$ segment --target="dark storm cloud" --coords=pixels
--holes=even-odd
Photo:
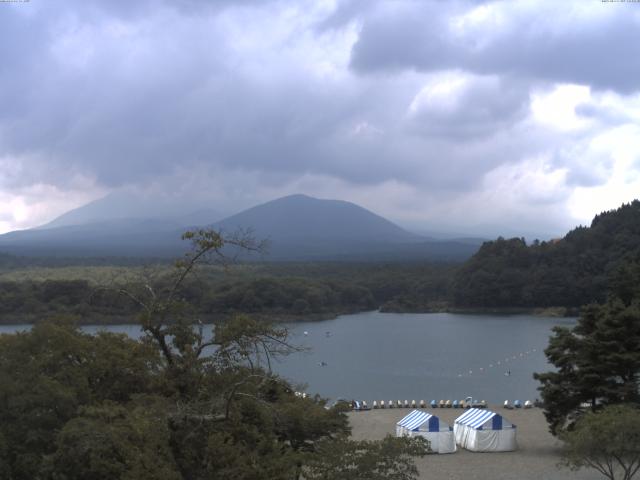
[[[28,79],[36,75],[41,75],[40,66],[45,60],[47,55],[44,47],[48,40],[46,19],[38,16],[34,17],[26,15],[17,8],[11,8],[9,4],[0,5],[0,70],[0,120],[12,119],[14,115],[25,113],[20,100],[30,93],[31,86]]]
[[[358,40],[352,49],[351,65],[354,70],[361,73],[389,70],[394,71],[410,68],[429,70],[436,70],[456,67],[458,59],[454,57],[457,53],[457,47],[447,35],[449,15],[460,9],[431,1],[422,3],[412,2],[401,2],[399,8],[395,8],[388,4],[382,3],[363,19],[363,25]]]
[[[462,25],[456,23],[470,8],[465,2],[444,3],[430,1],[403,2],[403,7],[391,10],[386,3],[363,20],[362,32],[353,49],[351,63],[353,69],[360,73],[414,69],[421,71],[457,68],[484,74],[514,75],[532,79],[583,84],[627,93],[640,90],[640,62],[636,61],[640,52],[640,10],[631,5],[616,5],[597,2],[586,6],[586,2],[538,2],[531,4],[520,2],[487,2],[493,10],[486,13],[488,18],[480,21],[469,19]]]
[[[28,185],[38,177],[62,186],[73,171],[93,177],[108,188],[128,183],[144,182],[177,169],[206,165],[295,175],[309,173],[335,176],[356,183],[377,183],[391,176],[412,182],[422,177],[435,184],[439,183],[437,159],[426,159],[420,154],[424,141],[409,151],[401,138],[404,113],[419,85],[414,82],[400,101],[389,86],[353,86],[349,81],[326,88],[325,79],[311,76],[275,53],[267,52],[266,72],[254,67],[264,59],[246,58],[236,52],[233,40],[222,35],[217,16],[181,17],[164,11],[139,22],[114,22],[112,16],[90,21],[64,14],[49,22],[39,46],[44,53],[36,69],[20,68],[11,74],[22,80],[26,94],[11,97],[14,113],[10,121],[2,126],[2,151],[22,160],[31,174],[19,177]],[[359,123],[372,122],[371,132],[357,130]],[[171,25],[171,36],[164,32]],[[391,157],[402,161],[389,163]]]
[[[482,192],[486,175],[498,183],[501,172],[522,173],[520,165],[532,158],[548,159],[549,166],[540,167],[543,188],[545,170],[564,169],[568,185],[592,186],[606,181],[610,168],[586,146],[593,131],[563,132],[538,123],[530,117],[532,93],[544,95],[558,82],[576,82],[625,93],[635,90],[639,65],[630,57],[636,48],[638,13],[621,14],[613,7],[588,17],[577,8],[583,3],[541,3],[540,12],[521,2],[489,3],[497,16],[470,20],[466,15],[483,2],[342,0],[333,7],[311,0],[236,1],[100,0],[47,2],[33,1],[23,4],[0,4],[0,188],[11,193],[42,183],[59,190],[109,190],[124,186],[178,191],[196,178],[197,190],[220,189],[219,198],[244,189],[268,194],[241,194],[255,203],[278,195],[279,189],[294,185],[335,185],[364,199],[377,187],[421,209],[416,194],[446,202],[471,192]],[[627,124],[631,117],[620,109],[589,102],[577,106],[574,113],[600,126]],[[542,198],[555,200],[559,198],[542,188]],[[589,158],[597,160],[599,167],[589,170]]]

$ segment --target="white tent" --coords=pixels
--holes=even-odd
[[[406,436],[414,437],[419,436],[423,437],[430,442],[431,450],[436,453],[452,453],[456,451],[456,447],[455,440],[452,428],[447,424],[441,421],[438,417],[423,411],[414,410],[396,423],[396,433],[397,437]]]
[[[455,420],[454,427],[455,442],[459,445],[468,450],[478,452],[493,452],[512,451],[517,449],[516,432],[516,426],[508,422],[500,415],[489,410],[472,408]]]

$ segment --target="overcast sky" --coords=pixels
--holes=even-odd
[[[199,198],[219,211],[230,212],[294,192],[353,201],[412,229],[557,234],[640,195],[640,3],[593,0],[534,1],[216,0],[32,0],[28,2],[0,2],[0,232],[39,225],[72,208],[115,191],[132,190],[157,195]]]

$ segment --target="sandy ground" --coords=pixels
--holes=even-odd
[[[542,411],[536,408],[530,409],[505,410],[500,406],[491,408],[517,427],[518,450],[513,452],[487,453],[475,453],[459,448],[454,454],[429,455],[417,461],[421,479],[473,480],[500,480],[504,479],[539,480],[581,479],[592,480],[605,478],[593,470],[583,470],[575,472],[563,467],[558,467],[559,458],[559,443],[549,432]],[[411,410],[402,408],[354,412],[349,413],[354,439],[380,439],[387,434],[395,434],[395,424]],[[451,425],[464,410],[451,409],[425,409]]]

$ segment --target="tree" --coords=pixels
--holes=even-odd
[[[336,460],[328,454],[327,445],[340,445],[351,451],[361,466],[379,456],[376,469],[362,471],[403,472],[399,479],[414,478],[416,470],[409,457],[422,452],[414,443],[389,440],[383,445],[376,442],[353,442],[348,439],[350,430],[346,416],[340,408],[326,409],[326,401],[319,397],[303,398],[297,397],[288,383],[271,372],[271,358],[298,350],[287,342],[287,330],[241,314],[215,325],[211,334],[207,334],[183,295],[183,286],[188,277],[193,276],[200,265],[213,262],[227,268],[229,247],[259,252],[265,246],[244,233],[228,236],[209,230],[186,232],[183,238],[192,242],[192,250],[177,264],[174,278],[163,284],[144,283],[136,290],[121,290],[122,294],[140,306],[140,321],[150,343],[155,345],[163,358],[165,394],[176,400],[176,407],[165,414],[168,421],[172,455],[182,478],[284,479],[306,477],[309,463],[317,467]],[[261,293],[257,283],[255,296]],[[335,475],[324,478],[343,478]],[[382,453],[383,446],[389,447]]]
[[[545,407],[545,415],[554,434],[572,426],[587,410],[595,411],[605,405],[624,403],[640,405],[640,290],[636,282],[640,277],[640,258],[635,258],[611,273],[609,299],[604,305],[590,305],[584,308],[576,326],[571,329],[556,327],[545,352],[550,362],[556,366],[556,371],[533,375],[542,383],[540,389]]]
[[[126,403],[135,395],[154,391],[157,384],[156,374],[160,359],[155,349],[121,335],[103,333],[94,336],[81,333],[67,318],[38,324],[29,332],[0,336],[0,458],[4,457],[3,467],[12,473],[7,477],[16,480],[38,478],[44,456],[54,453],[58,432],[85,406],[106,401]]]
[[[146,335],[140,340],[132,340],[123,335],[83,333],[69,322],[39,323],[29,332],[0,336],[0,479],[23,480],[38,478],[54,480],[93,478],[177,480],[181,479],[224,478],[255,480],[314,478],[312,472],[323,472],[321,478],[361,478],[413,479],[417,471],[410,458],[425,451],[417,443],[391,439],[380,442],[350,442],[348,419],[341,408],[328,408],[322,397],[297,397],[289,383],[271,372],[271,358],[296,350],[287,342],[287,330],[241,315],[215,324],[208,333],[187,300],[196,294],[190,287],[187,293],[182,287],[199,265],[208,260],[227,266],[229,247],[260,249],[260,245],[242,236],[223,237],[219,232],[203,231],[185,233],[194,248],[178,264],[173,278],[155,283],[147,282],[119,292],[140,309],[139,321]]]
[[[613,274],[610,279],[611,291],[626,305],[630,305],[636,299],[640,298],[640,254],[634,258],[633,256],[629,257],[627,262],[620,266]]]
[[[174,387],[180,397],[190,398],[202,388],[206,373],[219,367],[215,361],[226,360],[234,363],[243,362],[255,367],[264,357],[268,363],[273,355],[284,354],[294,350],[286,341],[287,330],[264,324],[260,324],[245,317],[237,317],[213,330],[211,334],[205,334],[204,327],[191,306],[183,297],[183,288],[189,276],[195,275],[198,267],[204,264],[217,264],[226,269],[240,252],[263,252],[265,244],[254,239],[249,231],[240,231],[231,235],[225,235],[214,230],[187,231],[182,238],[191,242],[192,248],[175,265],[175,272],[169,280],[156,284],[148,282],[138,285],[136,289],[120,289],[120,293],[140,307],[139,321],[150,342],[155,343],[164,360],[168,386]],[[204,355],[209,348],[219,348],[215,356]],[[231,352],[237,356],[229,359]]]
[[[545,414],[553,434],[569,427],[589,409],[594,411],[603,405],[622,403],[640,404],[639,382],[640,372],[640,309],[637,302],[627,306],[615,297],[604,305],[592,305],[585,308],[575,328],[555,327],[545,354],[557,371],[533,374],[542,383],[540,389],[545,409]]]
[[[409,480],[415,478],[418,473],[417,469],[411,457],[424,457],[429,451],[429,442],[422,438],[395,438],[387,435],[382,441],[338,441],[324,442],[319,446],[320,455],[312,459],[305,470],[304,477],[309,480]]]
[[[45,478],[63,478],[69,480],[110,480],[116,478],[125,480],[181,480],[180,475],[175,464],[169,443],[170,433],[166,422],[158,422],[157,418],[162,418],[166,407],[162,398],[145,397],[125,406],[110,402],[83,408],[78,416],[68,422],[57,436],[55,453],[47,457],[43,470]]]
[[[563,463],[574,470],[586,467],[595,469],[608,479],[613,480],[619,479],[630,480],[640,470],[640,410],[636,407],[625,405],[607,406],[597,413],[589,412],[576,423],[573,429],[562,434],[565,445],[563,456]]]

